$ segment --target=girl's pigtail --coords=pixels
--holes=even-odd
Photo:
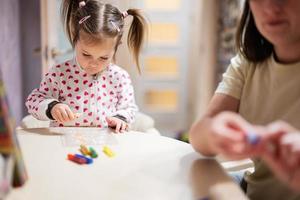
[[[130,14],[133,18],[133,20],[129,30],[127,41],[127,44],[130,50],[133,54],[139,73],[141,73],[141,70],[139,60],[139,56],[144,40],[147,35],[148,27],[147,28],[147,23],[145,19],[141,13],[140,10],[136,9],[128,9],[127,12],[129,16]]]
[[[76,30],[77,28],[78,30],[78,26],[76,23],[75,13],[78,9],[81,1],[75,0],[63,0],[62,6],[61,9],[61,15],[64,28],[68,38],[73,47],[75,46],[74,41]]]

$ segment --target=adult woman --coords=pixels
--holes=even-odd
[[[231,158],[237,159],[257,156],[262,152],[263,144],[251,145],[247,142],[247,132],[255,132],[266,138],[267,132],[259,127],[255,127],[250,124],[266,125],[277,119],[284,120],[299,129],[300,105],[300,90],[296,89],[300,86],[300,1],[296,0],[247,0],[245,4],[237,35],[237,46],[240,54],[233,59],[216,91],[204,116],[192,126],[190,134],[191,143],[196,150],[205,155],[213,156],[219,153]],[[244,176],[247,183],[247,195],[252,199],[291,199],[300,198],[297,194],[293,193],[275,178],[264,162],[259,159],[255,159],[255,173]]]

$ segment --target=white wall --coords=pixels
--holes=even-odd
[[[27,110],[25,107],[25,101],[30,92],[35,88],[39,86],[41,79],[41,55],[38,53],[34,53],[34,49],[41,47],[41,41],[40,18],[40,0],[20,0],[20,18],[21,26],[20,31],[21,31],[22,57],[22,62],[21,64],[23,80],[23,90],[22,107],[24,111],[24,115],[27,115]]]
[[[216,55],[217,49],[217,36],[218,4],[218,0],[200,0],[200,6],[198,14],[196,17],[197,23],[195,34],[199,35],[194,35],[195,41],[191,46],[192,52],[193,69],[190,72],[190,80],[191,90],[190,95],[191,115],[191,123],[200,116],[204,113],[211,98],[214,92],[215,88],[216,66],[217,59]]]
[[[186,64],[191,66],[188,74],[189,88],[187,88],[189,96],[188,107],[188,121],[190,125],[205,111],[215,89],[215,84],[217,57],[217,40],[218,0],[194,0],[195,9],[198,11],[190,15],[190,19],[193,26],[190,34],[192,39],[189,46],[189,61],[191,62]],[[126,44],[123,44],[119,50],[117,60],[122,66],[132,66],[133,61],[130,56],[127,49]],[[130,0],[128,0],[118,4],[123,10],[130,4]],[[127,69],[133,76],[137,76],[136,70],[132,67]],[[119,2],[116,0],[113,3]]]

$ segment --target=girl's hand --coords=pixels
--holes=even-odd
[[[265,149],[262,157],[274,173],[280,179],[284,182],[290,185],[290,187],[300,192],[300,133],[295,131],[297,130],[284,122],[276,122],[268,125],[268,131],[265,135],[263,139],[265,144]]]
[[[60,123],[62,123],[72,121],[76,118],[77,118],[77,114],[75,114],[73,113],[68,105],[61,103],[59,103],[54,106],[51,111],[51,114],[54,119]]]
[[[261,146],[260,142],[257,144],[253,145],[249,142],[247,138],[247,134],[251,132],[252,133],[261,134],[263,131],[261,127],[257,127],[253,126],[245,120],[239,115],[235,113],[231,112],[222,112],[214,117],[211,122],[211,134],[208,135],[210,143],[211,149],[213,149],[217,154],[221,154],[230,159],[242,159],[250,157],[257,156],[261,151]]]
[[[115,117],[106,117],[106,122],[107,120],[108,125],[110,128],[114,128],[116,133],[121,133],[119,132],[123,133],[124,131],[128,131],[129,127],[129,125],[127,123],[120,119]]]

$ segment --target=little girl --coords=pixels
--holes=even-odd
[[[109,4],[104,4],[97,0],[78,1],[76,0],[63,0],[62,9],[62,17],[67,35],[75,51],[75,54],[73,59],[52,67],[44,77],[39,88],[34,90],[28,97],[26,103],[29,113],[39,120],[52,120],[49,126],[83,126],[106,127],[115,128],[116,132],[122,132],[128,129],[128,124],[133,122],[137,107],[135,103],[133,87],[129,76],[126,71],[112,63],[115,54],[120,44],[124,29],[124,21],[128,15],[133,17],[128,36],[128,45],[134,56],[139,72],[139,54],[147,27],[145,19],[137,9],[130,9],[122,13],[115,7]]]

